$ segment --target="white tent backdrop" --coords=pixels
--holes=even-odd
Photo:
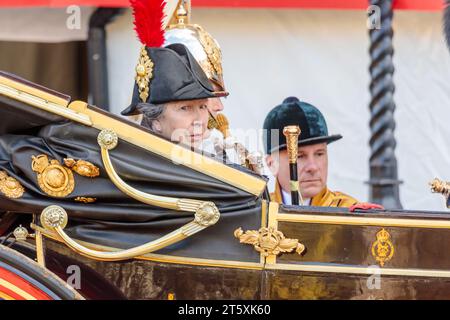
[[[369,42],[365,11],[360,11],[194,9],[192,20],[201,25],[217,39],[222,47],[225,80],[231,95],[224,101],[225,111],[236,134],[240,137],[243,131],[261,128],[266,114],[286,97],[293,95],[318,107],[326,117],[330,133],[341,133],[345,138],[329,146],[329,188],[350,194],[362,201],[368,201],[368,187],[366,183],[369,177],[369,108]],[[396,11],[394,17],[394,54],[396,92],[394,96],[397,107],[395,114],[399,178],[404,181],[400,188],[402,204],[407,209],[445,210],[443,197],[430,193],[428,182],[435,177],[450,180],[450,127],[448,123],[450,116],[450,56],[443,39],[440,13],[406,12]],[[117,114],[129,104],[133,83],[134,70],[140,46],[133,31],[131,11],[129,11],[107,27],[108,35],[108,58],[111,110]],[[263,149],[254,140],[250,149]]]
[[[0,9],[0,41],[45,42],[50,43],[54,42],[77,41],[83,41],[87,39],[89,19],[95,8],[89,7],[80,7],[75,6],[66,8],[49,8],[43,7],[21,8],[4,8]]]

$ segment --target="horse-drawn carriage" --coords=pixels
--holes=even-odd
[[[450,297],[450,257],[445,253],[450,242],[450,216],[444,212],[419,212],[404,210],[373,210],[353,212],[340,208],[285,206],[269,201],[265,178],[244,168],[225,164],[208,155],[172,143],[131,122],[79,101],[1,71],[0,83],[0,299],[119,299],[123,298],[160,299],[434,299]],[[437,191],[449,193],[445,185],[436,185]]]

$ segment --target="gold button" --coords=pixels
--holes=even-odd
[[[138,66],[137,64],[136,70],[137,74],[142,77],[143,75],[144,77],[146,73],[144,65],[140,64]]]

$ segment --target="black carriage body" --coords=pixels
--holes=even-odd
[[[207,156],[188,150],[186,154],[202,162],[198,164],[174,162],[171,153],[180,151],[174,145],[134,124],[93,107],[4,73],[0,73],[0,117],[3,124],[0,129],[0,169],[19,182],[25,191],[21,197],[15,198],[0,194],[0,236],[4,236],[20,223],[29,224],[34,216],[33,228],[47,236],[44,241],[47,267],[64,280],[68,278],[67,267],[75,262],[86,270],[91,286],[83,294],[89,298],[179,299],[444,299],[450,297],[450,260],[443,254],[450,243],[450,219],[446,213],[398,211],[351,213],[344,209],[301,207],[281,207],[265,198],[267,180],[244,169],[227,166]],[[66,246],[64,239],[55,232],[46,232],[39,223],[39,213],[48,206],[57,205],[67,210],[69,224],[63,229],[66,235],[81,245],[99,252],[127,249],[159,239],[193,221],[193,213],[144,204],[121,191],[105,168],[105,160],[96,139],[102,129],[116,130],[119,136],[119,145],[109,153],[115,171],[127,184],[144,193],[159,196],[190,199],[214,203],[221,215],[218,222],[193,235],[159,250],[122,261],[103,261],[82,255]],[[55,197],[43,189],[32,166],[32,158],[43,154],[61,164],[68,158],[84,160],[99,168],[101,175],[91,178],[74,174],[74,191],[63,197]],[[297,240],[307,248],[300,254],[292,251],[279,254],[272,249],[279,248],[277,230],[287,239]],[[100,295],[97,287],[114,287],[112,296]],[[251,245],[241,236],[247,232],[259,235]],[[15,245],[16,250],[32,256],[34,252],[20,245]],[[95,198],[94,202],[76,202],[76,198]]]

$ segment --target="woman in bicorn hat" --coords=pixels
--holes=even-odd
[[[133,9],[135,29],[139,39],[143,45],[135,72],[136,72],[132,101],[129,107],[121,113],[127,116],[143,114],[142,125],[165,138],[177,142],[196,147],[208,136],[209,132],[207,127],[209,115],[207,104],[208,99],[226,96],[228,93],[224,91],[214,91],[208,78],[187,47],[182,44],[172,44],[161,48],[165,41],[162,28],[163,10],[165,2],[160,0],[132,0],[131,4]]]

